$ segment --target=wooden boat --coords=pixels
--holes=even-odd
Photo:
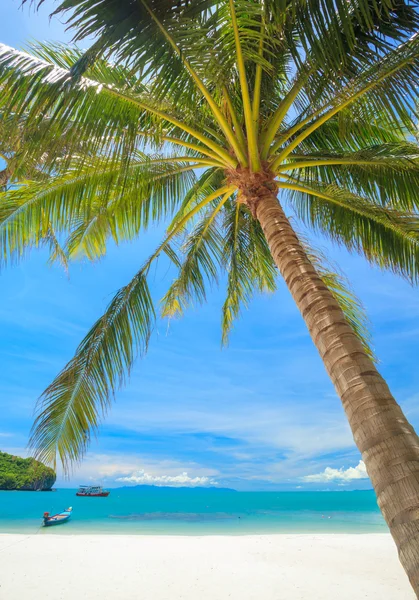
[[[72,512],[72,507],[69,507],[62,512],[54,515],[50,515],[49,512],[45,512],[43,516],[44,526],[48,526],[57,525],[65,522],[69,520],[71,516]]]
[[[105,490],[100,486],[80,486],[78,492],[77,490],[76,496],[83,497],[105,497],[109,496],[110,492],[111,491]]]

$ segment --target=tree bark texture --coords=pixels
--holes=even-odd
[[[274,192],[268,187],[259,193],[257,203],[253,193],[249,199],[253,213],[261,224],[275,262],[287,285],[306,323],[312,339],[320,354],[329,375],[341,400],[352,430],[355,442],[360,451],[376,494],[378,503],[397,546],[400,560],[419,599],[419,439],[392,395],[386,383],[365,351],[332,294],[319,277],[291,226]]]

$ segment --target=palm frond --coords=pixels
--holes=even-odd
[[[68,259],[67,255],[65,251],[59,241],[51,225],[52,224],[48,224],[45,236],[45,242],[49,243],[50,249],[50,253],[49,264],[59,263],[64,270],[67,276],[69,272]]]
[[[418,214],[403,212],[381,206],[333,185],[321,185],[317,184],[305,185],[289,181],[278,186],[290,191],[292,204],[299,218],[316,231],[362,255],[370,262],[401,275],[414,283],[419,280],[419,219]]]
[[[227,164],[234,166],[236,162],[227,151],[206,132],[202,122],[197,129],[188,123],[188,115],[179,115],[177,109],[167,101],[158,101],[146,93],[124,88],[118,88],[114,85],[84,77],[74,83],[70,70],[62,68],[53,63],[0,44],[0,84],[4,89],[0,103],[0,109],[17,117],[25,116],[26,128],[36,130],[47,115],[51,124],[33,150],[42,153],[47,148],[53,158],[54,140],[62,134],[66,137],[69,159],[72,155],[73,143],[79,148],[82,140],[85,154],[105,154],[120,158],[130,154],[145,141],[141,133],[145,131],[153,135],[148,138],[148,143],[154,142],[154,148],[162,144],[166,136],[182,137],[186,134],[190,141],[201,143]],[[51,170],[57,167],[56,161],[51,163]],[[57,54],[59,59],[60,49]]]
[[[277,166],[307,137],[335,115],[348,106],[360,102],[368,105],[369,110],[381,115],[385,115],[388,120],[397,120],[413,133],[412,111],[414,115],[414,100],[416,93],[416,81],[419,74],[419,38],[415,34],[410,40],[388,54],[381,60],[366,68],[333,96],[331,100],[309,115],[298,124],[290,129],[286,135],[286,139],[293,138],[273,161],[273,169]]]
[[[221,169],[215,168],[209,168],[202,173],[197,179],[194,184],[185,195],[183,200],[173,220],[168,228],[169,232],[177,222],[184,217],[187,212],[202,201],[203,199],[212,195],[218,190],[226,185],[225,173]]]
[[[235,319],[239,316],[242,307],[247,308],[255,290],[272,292],[276,290],[276,269],[265,238],[259,224],[252,217],[248,209],[239,202],[228,204],[225,209],[224,222],[225,233],[224,237],[223,260],[224,267],[227,272],[227,295],[222,308],[222,344],[226,345]]]
[[[97,58],[87,69],[83,74],[87,79],[95,81],[102,85],[114,86],[120,89],[126,89],[135,94],[140,94],[145,92],[146,88],[139,77],[134,74],[126,65]],[[44,42],[35,41],[27,44],[27,50],[29,54],[42,60],[47,64],[53,64],[57,67],[66,71],[71,71],[75,64],[82,59],[85,52],[75,45],[68,45],[60,43]]]
[[[390,48],[398,45],[418,29],[417,3],[359,0],[349,0],[345,2],[320,2],[313,0],[295,3],[291,2],[277,4],[271,0],[272,10],[276,12],[277,20],[282,22],[282,30],[294,59],[297,63],[303,53],[319,66],[320,72],[330,77],[340,77],[345,70],[353,71],[361,64],[379,56]]]
[[[146,351],[155,318],[154,308],[146,278],[146,269],[141,269],[128,285],[119,290],[104,314],[95,324],[78,347],[74,357],[47,388],[38,402],[38,413],[31,432],[30,447],[40,460],[55,465],[58,457],[66,470],[73,464],[82,458],[88,446],[92,432],[97,431],[101,419],[108,411],[112,397],[130,371],[137,353]]]
[[[353,193],[366,197],[379,204],[400,210],[417,211],[419,207],[419,198],[417,192],[419,185],[419,148],[416,144],[405,141],[395,143],[381,144],[353,152],[337,153],[326,153],[294,154],[289,156],[290,161],[280,167],[278,173],[288,173],[296,180],[304,185],[314,183],[333,184],[349,190]]]
[[[106,412],[116,391],[130,371],[136,355],[146,351],[155,317],[155,312],[147,282],[147,277],[151,264],[164,252],[176,266],[178,261],[170,245],[171,240],[182,231],[200,210],[205,209],[210,201],[205,199],[186,215],[164,239],[130,283],[118,292],[103,315],[94,325],[77,349],[75,355],[42,395],[38,404],[38,413],[31,434],[30,445],[39,459],[55,465],[58,454],[65,471],[83,456],[89,444],[91,433],[97,430],[101,418]]]
[[[20,187],[0,193],[0,234],[1,262],[6,263],[11,259],[17,260],[24,255],[27,248],[40,246],[48,232],[44,228],[45,218],[57,233],[70,235],[68,246],[72,253],[83,250],[91,259],[103,255],[105,239],[112,236],[115,241],[134,238],[142,228],[146,229],[151,222],[156,223],[172,215],[183,197],[194,184],[193,169],[200,165],[167,162],[157,157],[153,160],[138,153],[129,161],[113,161],[98,159],[74,164],[65,174],[53,177],[47,182],[22,182]],[[98,224],[98,215],[102,227],[92,228],[92,223]]]
[[[406,141],[406,136],[397,119],[390,124],[380,119],[380,115],[363,112],[359,114],[351,107],[340,112],[322,125],[319,129],[314,131],[300,143],[298,148],[295,152],[300,154],[321,153],[338,153],[355,152],[361,149],[383,144],[402,143]],[[282,146],[283,142],[286,137],[288,129],[292,129],[298,119],[290,124],[289,128],[285,128],[283,136],[279,135],[274,143],[273,148]]]
[[[186,234],[186,239],[180,250],[185,257],[180,267],[178,275],[171,285],[161,301],[162,307],[161,312],[163,317],[180,317],[193,300],[202,303],[206,300],[206,284],[217,283],[221,261],[223,237],[217,217],[220,210],[231,194],[233,190],[225,193],[221,200],[214,207],[210,204],[206,214],[200,220],[190,233]]]

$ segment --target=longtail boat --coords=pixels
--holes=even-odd
[[[76,496],[83,497],[105,497],[109,496],[110,492],[111,491],[105,490],[100,486],[80,486],[78,492],[77,490]]]
[[[62,512],[51,516],[49,512],[44,512],[43,518],[44,526],[48,526],[57,525],[65,522],[69,520],[71,516],[72,512],[72,507],[69,507]]]

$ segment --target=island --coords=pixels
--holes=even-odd
[[[40,491],[50,491],[56,479],[56,474],[52,468],[46,466],[33,458],[23,458],[18,456],[14,456],[0,451],[0,490]]]

